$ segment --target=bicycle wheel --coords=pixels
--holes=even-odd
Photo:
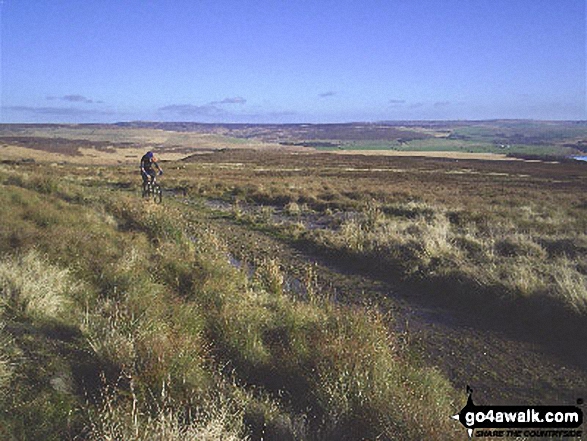
[[[157,184],[155,184],[152,189],[152,193],[153,197],[155,203],[161,203],[162,201],[162,191],[161,187]]]

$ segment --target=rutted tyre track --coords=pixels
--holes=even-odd
[[[469,384],[475,391],[475,395],[480,403],[503,404],[574,404],[577,399],[587,395],[587,366],[574,364],[561,358],[550,348],[505,334],[477,323],[475,317],[463,315],[455,311],[436,306],[427,306],[405,286],[388,284],[340,266],[325,258],[309,251],[297,248],[269,234],[222,216],[211,214],[206,219],[227,243],[233,255],[240,261],[252,262],[264,258],[277,258],[290,278],[302,277],[307,267],[311,265],[323,292],[340,302],[376,305],[391,315],[390,326],[406,340],[412,353],[423,363],[438,366],[457,388],[463,390]]]

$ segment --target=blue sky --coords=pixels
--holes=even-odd
[[[1,52],[0,89],[2,122],[109,122],[137,120],[225,122],[331,122],[412,119],[491,119],[495,118],[586,119],[586,0],[297,0],[91,0],[5,0],[0,7]]]

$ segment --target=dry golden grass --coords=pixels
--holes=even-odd
[[[162,398],[163,404],[156,406],[156,411],[146,412],[152,404],[135,395],[133,386],[130,399],[119,391],[111,387],[105,386],[102,391],[101,404],[98,408],[90,410],[90,428],[87,440],[105,441],[125,440],[134,441],[245,441],[250,438],[243,433],[242,419],[243,412],[238,403],[227,397],[215,398],[211,396],[203,404],[201,410],[188,415],[166,397]]]
[[[85,147],[79,147],[79,155],[67,155],[56,152],[46,152],[19,146],[4,145],[0,147],[0,153],[4,159],[13,160],[32,159],[38,162],[47,162],[98,165],[112,165],[137,163],[145,152],[150,149],[155,150],[163,161],[177,161],[195,154],[203,154],[222,149],[264,150],[313,153],[315,149],[309,148],[286,147],[276,144],[253,142],[235,144],[224,142],[220,139],[200,140],[192,147],[165,147],[153,146],[151,142],[145,143],[145,147],[128,147],[120,148],[115,146],[107,150],[102,150]],[[523,161],[522,159],[509,157],[504,154],[431,151],[404,151],[382,150],[335,150],[324,154],[400,157],[423,157],[474,160],[509,161]]]
[[[154,150],[163,161],[176,161],[194,154],[225,149],[246,150],[263,150],[296,151],[304,149],[292,146],[285,147],[280,144],[251,139],[239,139],[221,135],[191,132],[178,132],[152,129],[108,128],[57,127],[51,128],[33,128],[8,135],[18,135],[20,145],[10,143],[10,137],[5,140],[0,136],[0,153],[3,160],[15,160],[32,159],[41,163],[47,162],[98,165],[111,165],[137,163],[146,150]],[[60,146],[60,140],[66,141],[66,145]],[[31,143],[30,147],[26,146],[27,142]]]
[[[118,148],[114,148],[106,150],[101,150],[85,147],[79,147],[79,155],[67,155],[54,152],[49,152],[17,146],[1,146],[0,150],[3,160],[33,160],[39,163],[67,163],[83,165],[105,165],[136,164],[137,168],[140,159],[150,147],[138,148],[134,147]],[[182,159],[200,151],[196,149],[180,152],[166,149],[162,149],[157,152],[162,161],[174,161]]]
[[[46,318],[57,320],[67,321],[67,314],[70,310],[72,299],[75,295],[73,291],[78,291],[82,288],[80,283],[73,280],[68,270],[60,269],[51,264],[36,251],[32,250],[20,257],[6,259],[0,262],[0,307],[7,309],[9,314],[23,315],[34,318]]]
[[[62,154],[54,153],[49,155],[45,154],[41,151],[18,146],[10,146],[4,145],[0,147],[0,153],[4,160],[28,160],[32,159],[41,162],[64,162],[71,158],[71,156]]]

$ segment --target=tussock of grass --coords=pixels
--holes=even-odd
[[[285,212],[290,216],[297,216],[301,215],[302,211],[302,209],[298,203],[296,202],[291,202],[287,204],[286,204],[284,208]]]
[[[570,305],[576,312],[583,315],[587,314],[587,278],[585,274],[578,271],[576,265],[568,259],[562,257],[555,268],[552,276],[554,280],[555,292],[565,299],[566,303]]]
[[[65,269],[61,269],[51,264],[36,251],[32,250],[25,255],[6,259],[0,263],[0,282],[1,304],[7,314],[22,315],[34,318],[41,318],[66,321],[66,314],[70,309],[70,303],[75,291],[81,290],[80,284],[73,281],[69,271]]]
[[[211,397],[199,411],[187,415],[170,402],[165,403],[151,412],[147,412],[149,405],[143,402],[133,393],[130,399],[111,388],[105,387],[102,394],[100,407],[91,412],[90,419],[91,423],[88,440],[114,440],[147,441],[163,440],[176,441],[208,441],[219,440],[236,441],[249,439],[243,433],[243,412],[236,404],[228,399],[214,401]]]

